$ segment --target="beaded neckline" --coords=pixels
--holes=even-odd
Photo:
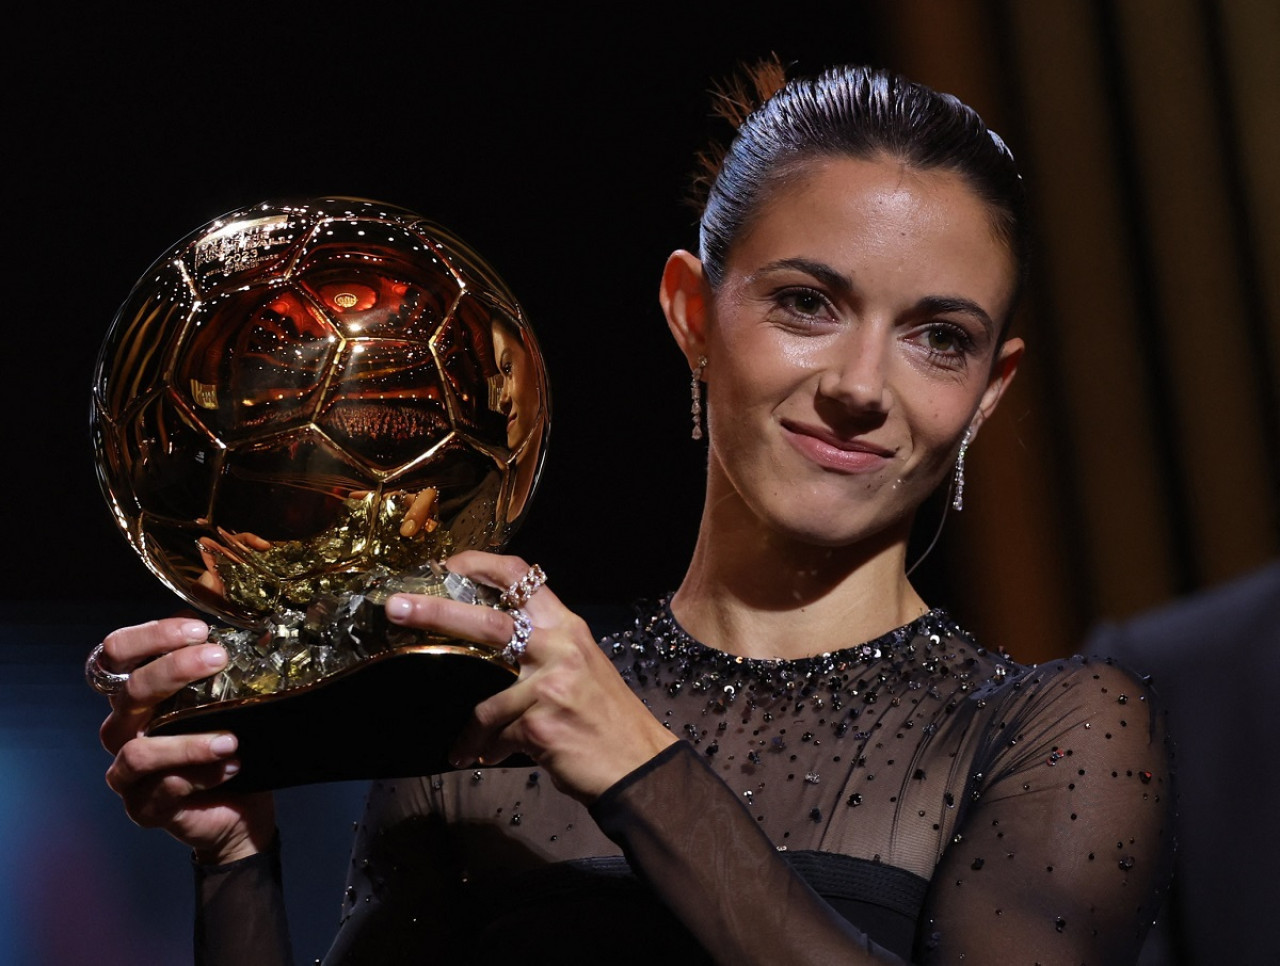
[[[730,654],[703,643],[685,631],[669,607],[674,594],[668,594],[655,602],[640,606],[635,629],[626,636],[640,633],[661,656],[693,658],[764,669],[788,666],[798,671],[810,670],[809,665],[824,665],[835,662],[876,660],[920,638],[930,639],[929,643],[938,644],[947,637],[960,637],[972,645],[972,638],[941,608],[934,608],[907,623],[866,642],[829,652],[798,658],[752,658]]]
[[[911,674],[910,668],[945,674],[958,646],[981,651],[945,610],[937,608],[874,639],[846,648],[797,659],[767,659],[742,657],[717,650],[693,638],[681,626],[670,610],[671,594],[657,601],[641,607],[634,628],[606,639],[603,643],[626,677],[657,679],[673,696],[687,686],[731,702],[745,690],[759,697],[805,696],[819,691],[853,696],[868,688],[877,692],[890,675]],[[865,679],[868,672],[880,681],[875,685]],[[873,672],[870,665],[881,665]]]

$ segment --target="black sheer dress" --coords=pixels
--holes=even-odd
[[[1028,668],[978,646],[939,610],[864,645],[793,662],[741,659],[704,647],[680,630],[664,601],[642,610],[634,629],[600,644],[639,696],[681,740],[622,781],[587,809],[559,792],[537,768],[489,768],[373,784],[356,838],[338,935],[325,963],[835,963],[1131,963],[1160,902],[1171,857],[1171,789],[1165,737],[1146,685],[1116,664],[1075,658]],[[197,956],[203,963],[287,962],[277,855],[267,854],[215,869],[198,869]]]

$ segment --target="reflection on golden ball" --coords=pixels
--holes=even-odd
[[[227,214],[194,232],[153,264],[122,305],[103,344],[93,387],[93,418],[99,478],[118,525],[152,571],[189,602],[239,626],[259,626],[281,611],[304,608],[315,596],[357,589],[377,570],[406,571],[463,548],[500,548],[524,514],[541,462],[550,423],[543,359],[519,303],[493,270],[454,234],[410,211],[359,199],[327,198],[294,202],[267,202]]]

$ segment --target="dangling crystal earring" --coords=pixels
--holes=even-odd
[[[955,466],[952,504],[952,508],[958,512],[963,510],[963,495],[965,483],[965,458],[972,436],[972,425],[966,429],[962,439]]]
[[[701,377],[707,362],[706,356],[699,356],[698,363],[692,372],[691,387],[691,395],[692,439],[701,440],[704,435],[702,423]]]

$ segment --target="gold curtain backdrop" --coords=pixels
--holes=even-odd
[[[900,0],[880,6],[888,64],[974,105],[1012,145],[1030,186],[1036,243],[1032,285],[1017,324],[1030,349],[1007,401],[970,452],[965,512],[949,519],[943,548],[960,610],[983,641],[1009,643],[1021,660],[1042,660],[1073,652],[1093,621],[1126,616],[1252,570],[1277,554],[1280,527],[1280,165],[1280,6],[1276,0]]]

